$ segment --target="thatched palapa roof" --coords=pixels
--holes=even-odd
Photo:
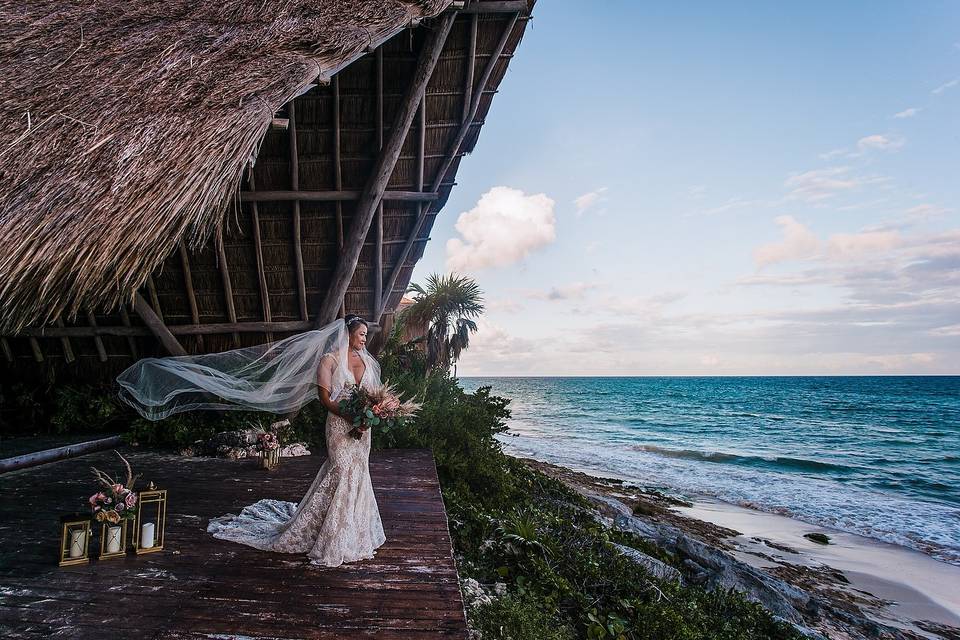
[[[21,371],[93,364],[97,375],[112,373],[141,355],[207,351],[275,339],[318,323],[331,302],[342,299],[342,309],[387,324],[422,253],[435,217],[447,200],[462,156],[473,150],[495,94],[524,31],[534,0],[281,0],[118,4],[109,0],[12,2],[0,0],[0,379],[7,364]]]
[[[119,3],[107,0],[50,0],[34,2],[4,2],[0,16],[0,243],[0,324],[9,330],[75,312],[85,306],[111,307],[132,293],[186,233],[204,239],[219,225],[243,172],[278,109],[312,83],[417,18],[436,15],[450,0],[313,0]]]

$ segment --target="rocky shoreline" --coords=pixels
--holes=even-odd
[[[811,638],[848,638],[857,640],[871,638],[960,640],[960,628],[929,621],[905,619],[891,611],[891,602],[854,586],[843,572],[828,566],[814,566],[790,561],[791,556],[799,556],[800,552],[773,540],[756,537],[748,549],[736,541],[740,532],[679,513],[681,509],[692,505],[669,495],[616,479],[597,477],[538,460],[519,458],[529,467],[562,482],[595,505],[595,517],[608,527],[632,532],[653,543],[682,562],[681,570],[627,547],[620,549],[657,576],[709,588],[734,589],[750,600],[760,603],[776,616],[791,623],[798,631]]]

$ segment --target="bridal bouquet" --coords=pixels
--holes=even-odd
[[[370,390],[354,385],[339,403],[340,414],[352,417],[353,427],[349,433],[352,437],[359,439],[365,430],[375,426],[385,431],[403,424],[407,418],[412,417],[422,406],[414,401],[401,401],[394,388],[388,383],[376,389]]]
[[[103,488],[89,498],[90,507],[95,520],[99,522],[108,522],[112,524],[117,524],[123,520],[135,520],[136,514],[137,494],[131,489],[136,479],[127,460],[118,453],[126,468],[127,476],[124,483],[118,482],[105,473],[95,468],[92,468],[95,477]]]

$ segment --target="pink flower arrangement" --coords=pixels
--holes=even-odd
[[[108,522],[115,525],[123,520],[133,520],[136,516],[135,507],[137,503],[137,494],[132,490],[136,479],[133,475],[129,464],[123,456],[117,453],[126,467],[127,475],[125,483],[118,482],[98,469],[93,468],[94,476],[104,488],[89,497],[88,501],[93,515],[97,522]]]
[[[276,434],[268,431],[258,434],[257,450],[262,452],[271,451],[280,448],[280,443]]]

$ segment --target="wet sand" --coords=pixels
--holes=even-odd
[[[928,621],[960,628],[960,567],[941,562],[917,551],[853,534],[812,525],[783,516],[753,510],[715,500],[699,499],[690,507],[676,507],[675,511],[680,515],[713,523],[740,532],[728,540],[739,559],[758,567],[771,569],[773,565],[794,565],[816,569],[827,567],[840,571],[850,583],[847,587],[855,591],[864,592],[888,603],[876,612],[888,623],[903,621]],[[822,533],[830,537],[830,544],[819,544],[804,537],[808,533]]]

